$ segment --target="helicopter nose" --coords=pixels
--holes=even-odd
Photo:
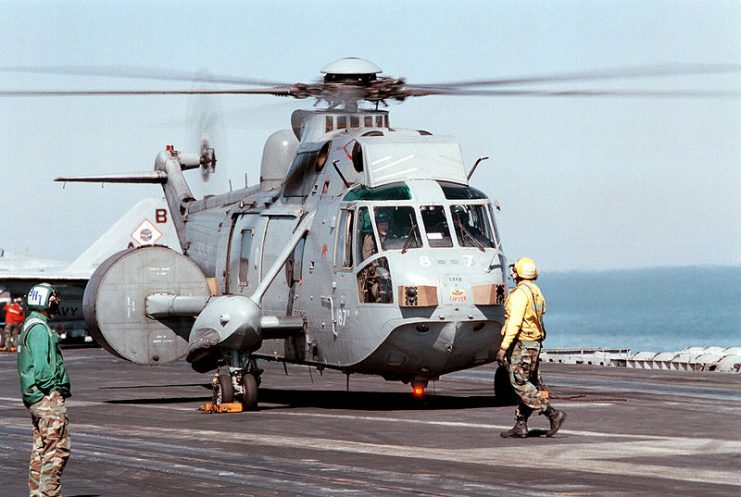
[[[195,320],[190,334],[188,352],[186,358],[197,372],[205,368],[211,369],[215,365],[213,358],[215,354],[220,354],[221,349],[228,349],[241,350],[250,352],[257,349],[262,344],[261,323],[261,310],[253,301],[246,297],[238,296],[224,296],[212,299]]]
[[[204,368],[204,364],[210,354],[214,351],[214,347],[222,340],[219,334],[214,328],[201,328],[192,332],[190,337],[186,360],[198,371]],[[213,368],[206,368],[206,371]]]
[[[433,377],[453,371],[494,361],[497,353],[500,340],[500,332],[503,320],[499,317],[488,319],[482,316],[482,319],[441,320],[437,319],[406,320],[393,326],[382,345],[363,364],[370,369],[383,370],[388,377]]]

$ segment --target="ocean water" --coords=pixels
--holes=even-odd
[[[547,305],[545,324],[548,334],[544,348],[574,348],[587,347],[628,348],[634,351],[676,351],[693,346],[741,347],[741,267],[679,267],[601,272],[561,272],[541,275],[537,282],[545,294]]]

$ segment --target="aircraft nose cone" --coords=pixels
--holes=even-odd
[[[218,344],[220,340],[220,335],[214,328],[202,328],[193,331],[191,334],[188,349],[187,360],[191,363],[191,356],[199,351],[199,350],[206,349]]]
[[[191,332],[186,359],[197,372],[205,372],[211,370],[215,365],[214,353],[217,350],[214,348],[221,340],[220,334],[214,328],[199,328]]]
[[[259,348],[262,342],[261,325],[261,311],[258,305],[248,298],[240,296],[222,296],[211,300],[202,312],[197,317],[190,334],[187,358],[193,368],[198,371],[203,368],[212,369],[213,358],[224,349],[229,349],[250,352]]]

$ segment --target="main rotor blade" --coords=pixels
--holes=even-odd
[[[0,72],[15,72],[43,74],[99,76],[104,77],[153,80],[160,81],[172,81],[199,82],[219,84],[232,84],[266,86],[285,86],[284,82],[275,82],[257,79],[248,79],[239,77],[219,75],[214,75],[206,73],[191,73],[183,71],[177,71],[138,67],[125,66],[119,67],[110,66],[104,67],[62,66],[0,66]]]
[[[717,74],[741,72],[741,64],[669,64],[665,65],[624,67],[604,70],[520,77],[504,78],[485,80],[463,81],[444,83],[414,85],[421,88],[467,88],[481,86],[498,86],[521,85],[556,82],[569,82],[657,77],[681,76],[707,74]]]
[[[499,90],[493,89],[469,90],[465,89],[445,88],[433,89],[412,87],[405,87],[406,96],[430,96],[434,95],[453,96],[484,96],[507,97],[615,97],[638,98],[711,98],[741,98],[741,91],[705,91],[679,90],[673,91],[655,90],[564,90],[555,91],[543,90],[511,90],[503,89]]]
[[[134,96],[157,95],[186,95],[209,94],[262,94],[278,96],[292,96],[291,88],[281,87],[274,88],[260,89],[232,89],[210,90],[206,89],[196,90],[8,90],[0,91],[0,97],[32,97],[36,96],[45,97],[86,96]]]

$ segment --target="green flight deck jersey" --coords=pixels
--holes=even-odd
[[[71,396],[69,378],[63,359],[58,336],[48,325],[48,317],[35,311],[29,315],[24,323],[19,343],[17,362],[22,398],[25,405],[29,407],[42,399],[46,395],[57,390],[65,399]]]

